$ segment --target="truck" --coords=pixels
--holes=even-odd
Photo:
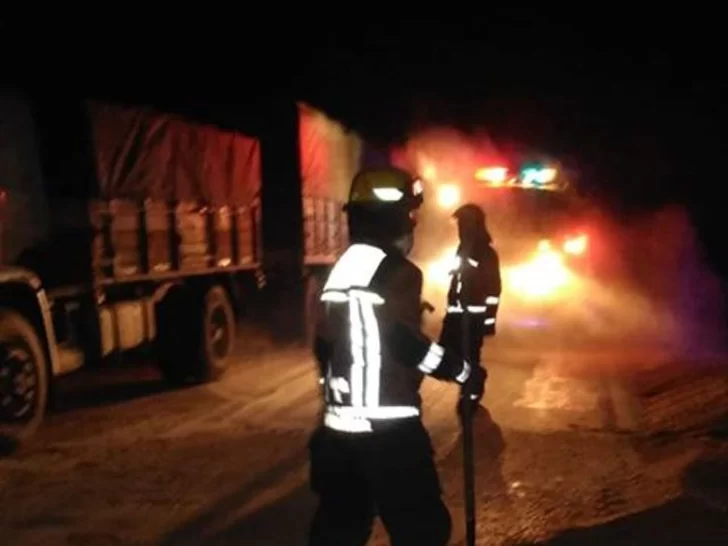
[[[467,203],[477,204],[485,210],[489,230],[499,255],[503,288],[499,318],[498,340],[512,340],[515,344],[532,343],[532,339],[563,338],[566,331],[585,338],[583,313],[600,283],[609,284],[604,278],[608,268],[603,264],[614,258],[607,254],[599,212],[577,184],[578,173],[555,158],[514,146],[502,146],[483,135],[477,138],[454,133],[425,133],[400,152],[397,159],[403,165],[422,172],[426,192],[433,197],[424,203],[415,251],[415,261],[424,270],[424,296],[432,302],[444,302],[451,278],[449,273],[458,242],[457,230],[450,217],[458,207]],[[427,317],[426,328],[433,335],[441,323],[442,304],[439,312]]]
[[[362,139],[319,111],[303,103],[285,104],[287,125],[256,135],[150,106],[90,98],[47,100],[8,90],[0,98],[0,438],[18,442],[32,435],[43,421],[57,378],[93,366],[109,366],[123,358],[140,354],[153,355],[164,377],[175,385],[213,381],[225,374],[233,348],[238,317],[261,313],[276,331],[288,331],[284,317],[305,314],[321,280],[348,242],[342,205],[361,156]]]

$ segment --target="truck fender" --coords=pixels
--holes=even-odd
[[[0,270],[0,286],[14,285],[25,288],[37,306],[35,310],[40,321],[43,331],[38,333],[43,344],[53,377],[60,374],[60,365],[58,351],[53,324],[49,300],[40,280],[36,274],[29,270],[19,267],[10,267],[2,266]]]
[[[155,305],[160,303],[166,296],[171,289],[178,286],[183,286],[182,282],[166,282],[158,287],[151,296],[151,300]]]

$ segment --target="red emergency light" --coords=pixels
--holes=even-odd
[[[509,170],[507,167],[499,166],[494,166],[490,167],[485,167],[478,169],[475,173],[475,179],[494,185],[499,185],[503,184],[508,180]]]

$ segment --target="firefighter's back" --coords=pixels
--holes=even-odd
[[[363,244],[351,245],[335,265],[323,291],[322,298],[327,304],[326,317],[327,329],[333,342],[330,364],[325,382],[327,423],[332,426],[345,429],[364,426],[364,420],[372,423],[419,416],[421,403],[419,389],[423,375],[418,369],[399,362],[387,343],[386,329],[397,320],[418,330],[422,272],[399,251]]]

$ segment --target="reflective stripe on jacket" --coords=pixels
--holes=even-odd
[[[422,272],[400,253],[364,244],[354,244],[348,248],[334,266],[325,284],[321,298],[322,306],[317,331],[315,351],[321,368],[321,381],[324,388],[325,404],[324,425],[348,432],[369,432],[377,421],[419,416],[421,403],[419,389],[424,373],[441,379],[465,382],[471,370],[466,363],[422,335],[419,330]]]
[[[485,324],[490,326],[495,324],[501,293],[501,281],[498,255],[491,246],[487,246],[484,250],[472,256],[466,255],[460,248],[454,258],[451,273],[452,277],[448,294],[447,314],[460,314],[467,310],[470,314],[482,315]]]

